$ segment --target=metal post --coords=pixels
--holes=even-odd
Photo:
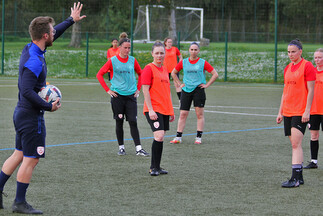
[[[278,38],[277,40],[278,28],[278,18],[277,13],[278,15],[277,11],[278,13],[278,0],[275,0],[275,61],[274,59],[275,63],[275,69],[274,82],[277,82],[277,42]]]
[[[180,50],[180,32],[178,32],[178,35],[177,40],[178,38],[177,45],[178,49]]]
[[[150,24],[149,15],[150,17],[149,10],[149,5],[146,5],[146,22],[147,36],[147,42],[151,41],[150,40]]]
[[[89,51],[88,53],[89,47],[89,35],[87,31],[86,34],[86,77],[88,77],[88,55]]]
[[[201,12],[200,20],[201,18],[200,23],[200,39],[204,38],[203,37],[203,31],[204,19],[203,21],[204,17],[204,9],[201,9],[200,13]]]
[[[65,16],[65,8],[63,8],[62,11],[62,22],[66,19]],[[62,40],[64,37],[64,32],[61,36]]]
[[[14,36],[17,36],[17,0],[15,1],[14,10]]]
[[[221,36],[220,40],[224,39],[223,38],[224,26],[224,0],[222,0],[222,33],[219,35]]]
[[[63,8],[62,11],[62,21],[66,20],[65,19],[65,8]]]
[[[108,14],[109,16],[109,1],[107,1],[107,8],[106,23],[106,38],[107,42],[109,39],[108,28],[109,18]]]
[[[2,0],[2,67],[1,72],[2,70],[2,75],[4,75],[4,32],[5,16],[5,0]]]
[[[257,42],[257,0],[255,0],[254,5],[254,24],[255,38],[255,42]]]
[[[133,31],[134,17],[133,19],[134,15],[134,0],[131,0],[131,34],[130,32],[131,36],[131,57],[133,54]]]
[[[227,61],[228,47],[228,32],[225,32],[225,74],[224,81],[227,81]]]

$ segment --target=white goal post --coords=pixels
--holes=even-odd
[[[146,42],[151,42],[151,35],[150,22],[149,9],[153,7],[154,8],[165,8],[164,6],[160,5],[142,5],[138,7],[145,7],[145,12],[146,36]],[[203,38],[203,24],[204,10],[203,8],[185,7],[176,7],[176,10],[185,10],[201,12],[199,17],[200,21],[200,37],[199,39]],[[139,26],[140,24],[139,28],[145,23],[140,23]],[[137,25],[139,24],[137,23],[136,28],[137,30]],[[138,22],[138,20],[136,21]]]

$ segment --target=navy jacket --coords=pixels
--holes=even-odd
[[[37,111],[42,110],[50,111],[52,109],[52,105],[46,102],[39,97],[38,93],[42,87],[46,85],[47,68],[45,59],[44,54],[45,56],[46,50],[42,51],[37,45],[32,42],[25,46],[23,50],[20,58],[19,69],[18,88],[19,90],[17,107],[21,107],[25,109]],[[70,16],[69,18],[54,27],[56,33],[54,36],[54,41],[63,34],[66,29],[71,26],[74,22]]]

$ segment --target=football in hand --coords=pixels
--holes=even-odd
[[[46,86],[41,88],[38,94],[43,100],[49,103],[53,103],[54,102],[59,98],[60,100],[58,104],[59,104],[62,98],[62,95],[60,91],[56,86],[52,85],[46,85]]]

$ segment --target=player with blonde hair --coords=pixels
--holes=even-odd
[[[174,121],[175,117],[173,108],[172,104],[170,88],[169,75],[167,69],[163,66],[163,62],[165,55],[165,49],[164,45],[160,42],[156,42],[152,47],[153,62],[148,64],[143,70],[142,77],[142,85],[144,97],[144,107],[143,112],[153,132],[154,138],[152,145],[151,157],[150,176],[157,176],[161,174],[166,174],[169,173],[160,166],[163,149],[164,136],[167,130],[169,130],[169,122]]]
[[[311,108],[311,113],[310,117],[309,128],[311,135],[310,148],[311,156],[311,160],[308,165],[303,168],[306,169],[314,169],[318,168],[318,161],[319,139],[319,132],[320,124],[323,131],[323,49],[321,48],[320,48],[315,51],[314,55],[314,59],[316,66],[315,71],[316,69],[316,78],[314,92],[314,96]]]
[[[119,39],[121,39],[128,38],[128,34],[126,32],[122,32],[121,34],[120,32]]]

